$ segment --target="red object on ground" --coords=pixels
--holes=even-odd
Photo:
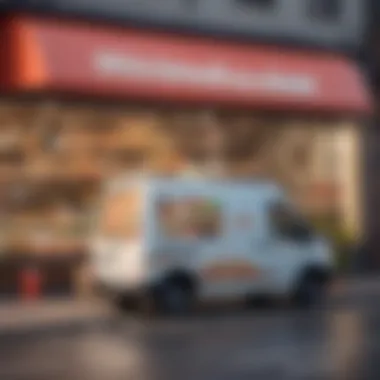
[[[20,295],[22,299],[27,300],[35,300],[39,298],[41,294],[41,276],[39,270],[35,268],[25,268],[21,270],[19,279],[20,289]]]

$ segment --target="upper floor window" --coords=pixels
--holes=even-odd
[[[277,0],[235,0],[239,7],[243,6],[243,7],[252,9],[253,10],[270,10],[274,8],[276,6]]]
[[[339,19],[343,9],[342,8],[343,5],[342,0],[308,0],[307,6],[308,6],[307,13],[308,11],[309,18],[318,20],[327,21],[334,21]]]
[[[190,10],[196,10],[198,8],[199,4],[198,5],[199,1],[197,0],[185,0],[184,3],[186,7]]]

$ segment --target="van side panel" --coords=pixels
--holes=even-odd
[[[201,298],[221,298],[241,296],[246,292],[257,287],[260,261],[264,255],[260,251],[260,238],[263,234],[263,227],[260,203],[271,194],[273,187],[241,185],[226,186],[221,183],[168,180],[170,181],[155,181],[152,186],[153,190],[150,199],[154,223],[151,227],[154,231],[150,234],[150,281],[159,281],[172,271],[186,271],[195,276],[199,284],[199,290]],[[210,207],[220,227],[220,231],[212,231],[206,236],[183,236],[183,231],[178,231],[178,223],[174,223],[170,228],[177,228],[170,236],[164,231],[163,221],[159,214],[162,210],[162,204],[168,209],[175,207],[188,208],[189,202],[191,206],[197,208]]]

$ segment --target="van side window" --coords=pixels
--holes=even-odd
[[[198,239],[211,239],[220,236],[222,228],[222,218],[220,205],[212,200],[208,199],[192,199],[166,200],[161,200],[158,204],[158,213],[159,225],[161,232],[166,238],[179,239],[195,238]]]
[[[310,239],[312,234],[311,230],[305,221],[300,215],[284,204],[278,203],[273,205],[270,209],[269,216],[271,228],[275,235],[280,238],[289,240],[298,241],[302,241]]]

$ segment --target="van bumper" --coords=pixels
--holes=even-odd
[[[95,284],[96,293],[104,297],[113,299],[114,298],[124,298],[137,299],[145,295],[149,291],[148,287],[141,284],[126,287],[124,286],[116,286],[104,283],[100,281]]]

